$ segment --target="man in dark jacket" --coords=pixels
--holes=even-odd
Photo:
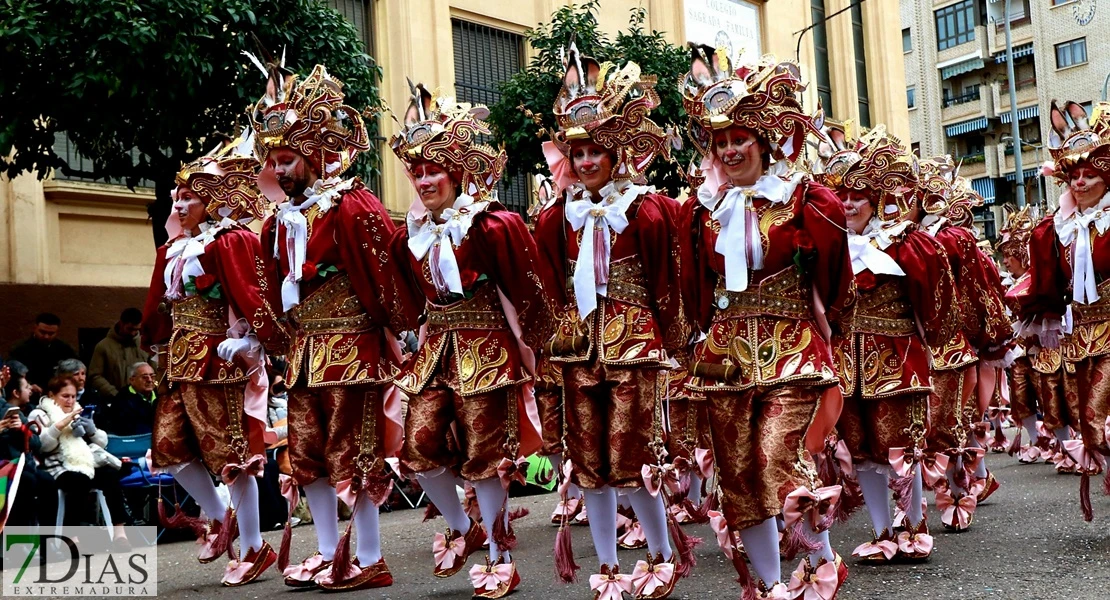
[[[51,313],[42,313],[37,316],[31,337],[16,345],[10,351],[8,359],[21,362],[29,368],[28,379],[35,397],[39,396],[48,381],[54,376],[56,367],[61,360],[77,358],[77,353],[68,344],[57,338],[61,321],[59,317]]]
[[[157,398],[155,388],[155,376],[153,368],[147,362],[136,362],[128,368],[128,388],[113,398],[103,399],[96,413],[95,423],[110,434],[122,436],[145,434],[151,433],[154,419],[154,408]]]
[[[148,360],[149,355],[139,345],[139,334],[142,318],[142,312],[135,308],[127,308],[121,313],[119,321],[95,347],[88,368],[89,387],[97,390],[101,398],[110,398],[127,391],[129,370],[135,363]]]
[[[14,505],[10,509],[7,524],[21,526],[39,525],[53,527],[56,522],[58,502],[57,486],[51,476],[38,468],[33,455],[41,446],[38,434],[26,435],[27,417],[20,411],[12,411],[9,415],[9,408],[22,406],[30,401],[33,391],[26,378],[20,374],[13,374],[4,387],[4,400],[0,400],[0,441],[0,460],[15,460],[22,454],[25,461]]]

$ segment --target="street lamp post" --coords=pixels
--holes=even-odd
[[[1008,83],[1012,131],[1012,136],[1015,141],[1015,175],[1017,204],[1019,209],[1026,205],[1021,149],[1020,134],[1016,101],[1016,87],[1014,61],[1011,38],[1011,0],[1005,0],[1004,15],[1006,50]]]

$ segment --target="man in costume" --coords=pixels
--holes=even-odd
[[[142,339],[157,357],[162,387],[155,412],[151,456],[154,468],[172,474],[210,518],[206,532],[200,523],[200,563],[214,562],[224,551],[231,557],[222,582],[231,587],[252,582],[278,558],[260,534],[257,479],[265,463],[264,448],[269,441],[266,417],[268,384],[260,342],[281,346],[286,338],[260,285],[259,238],[243,225],[261,216],[264,207],[253,181],[259,164],[253,155],[253,139],[242,137],[181,168],[176,178],[174,210],[166,226],[171,239],[159,249],[142,320]],[[210,472],[230,486],[232,506],[228,507],[217,493]],[[188,521],[179,508],[169,523]],[[235,536],[241,537],[237,559],[232,547]]]
[[[1094,518],[1089,496],[1090,477],[1102,473],[1110,446],[1110,325],[1110,222],[1110,103],[1098,103],[1090,116],[1077,102],[1067,102],[1062,110],[1053,102],[1050,115],[1052,130],[1047,144],[1054,163],[1048,171],[1068,188],[1061,196],[1057,213],[1045,217],[1033,230],[1029,250],[1031,262],[1029,292],[1022,296],[1022,333],[1049,350],[1060,346],[1065,367],[1064,386],[1068,404],[1076,403],[1080,439],[1062,441],[1062,449],[1081,475],[1081,508],[1086,521]]]
[[[590,527],[601,570],[590,581],[596,594],[627,592],[639,598],[666,598],[694,564],[688,540],[672,520],[678,551],[672,551],[660,481],[668,477],[662,467],[665,458],[663,401],[669,354],[685,345],[690,334],[681,309],[677,248],[670,199],[641,184],[646,170],[658,155],[670,155],[666,134],[647,115],[659,102],[654,77],[642,76],[637,64],[603,65],[579,53],[573,42],[565,54],[566,72],[553,109],[558,128],[543,147],[560,196],[540,217],[536,230],[546,293],[554,300],[559,321],[555,335],[546,350],[563,369],[567,452],[572,468],[571,480],[583,489]],[[649,557],[637,563],[631,578],[619,572],[616,549],[617,488],[624,489],[646,536]],[[556,561],[564,581],[574,580],[568,530],[562,528],[557,538]]]
[[[810,454],[820,451],[839,414],[841,401],[831,355],[829,319],[835,320],[850,305],[852,276],[842,205],[834,193],[794,168],[809,135],[820,134],[820,119],[803,112],[797,96],[803,88],[797,65],[766,56],[754,65],[730,66],[725,51],[693,45],[691,71],[679,81],[689,122],[688,134],[702,158],[700,169],[705,179],[682,211],[684,301],[692,322],[706,337],[693,348],[690,390],[705,394],[724,521],[713,522],[724,551],[732,557],[747,597],[773,598],[815,595],[820,590],[837,590],[847,577],[847,569],[827,538],[830,511],[840,494],[840,486],[821,487]],[[785,528],[782,550],[788,559],[804,555],[788,584],[782,583],[778,519],[781,515]],[[732,535],[738,533],[757,577],[752,579]]]
[[[953,278],[943,247],[908,218],[917,208],[918,167],[914,156],[879,125],[855,142],[842,133],[829,136],[829,151],[824,153],[819,180],[834,189],[843,202],[847,218],[849,245],[858,296],[854,307],[838,319],[834,350],[845,404],[836,428],[851,457],[859,487],[872,521],[875,538],[852,552],[866,562],[885,563],[897,557],[920,560],[931,556],[933,542],[922,509],[923,473],[928,472],[931,486],[936,480],[936,466],[925,469],[923,452],[928,419],[928,397],[931,387],[929,348],[952,338],[957,323],[948,317],[953,309]],[[895,537],[889,499],[892,479],[905,517],[905,530]]]
[[[342,83],[328,75],[325,66],[317,65],[303,81],[273,66],[265,93],[250,114],[264,167],[257,178],[260,189],[278,208],[262,229],[262,242],[266,289],[281,306],[292,336],[287,355],[289,455],[293,478],[283,486],[292,506],[296,504],[296,485],[304,490],[316,529],[318,552],[296,565],[288,566],[288,533],[283,541],[282,562],[286,584],[295,587],[319,586],[327,590],[348,590],[390,586],[393,579],[381,553],[377,508],[392,490],[383,459],[396,453],[400,440],[400,399],[390,385],[401,354],[395,335],[405,297],[396,288],[396,267],[388,260],[387,245],[395,227],[383,205],[357,178],[341,178],[359,152],[369,148],[370,140],[359,112],[343,103]],[[353,508],[353,516],[341,540],[338,529],[337,496]],[[358,541],[353,559],[349,548],[352,525]]]
[[[399,132],[390,143],[412,180],[416,196],[406,218],[406,227],[397,231],[391,243],[390,260],[397,264],[410,299],[403,313],[409,328],[421,324],[420,347],[396,379],[397,386],[409,395],[402,463],[418,480],[449,526],[434,539],[435,576],[446,578],[465,568],[468,556],[489,542],[487,560],[469,570],[475,597],[500,598],[512,592],[521,582],[512,553],[516,540],[508,520],[508,489],[511,482],[524,480],[525,457],[540,449],[539,425],[531,383],[536,370],[535,354],[551,330],[551,312],[541,286],[535,242],[521,218],[497,202],[495,189],[508,159],[504,151],[480,142],[478,136],[489,134],[486,106],[457,103],[452,98],[436,97],[417,84]],[[466,516],[455,493],[464,480],[472,484],[482,516],[481,525]]]

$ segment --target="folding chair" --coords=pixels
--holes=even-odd
[[[132,472],[120,478],[121,487],[125,490],[133,490],[137,489],[150,490],[158,488],[162,485],[176,486],[174,479],[171,475],[163,473],[157,474],[151,473],[146,458],[147,453],[151,447],[151,434],[144,434],[129,436],[119,436],[108,434],[108,452],[125,461],[125,465],[132,465]],[[156,535],[158,540],[165,533],[165,528]],[[161,499],[160,490],[156,492]],[[189,498],[187,493],[185,500]]]

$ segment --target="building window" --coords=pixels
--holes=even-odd
[[[458,19],[452,19],[453,49],[457,100],[464,102],[492,105],[500,100],[499,84],[507,80],[522,68],[524,47],[521,35]],[[519,173],[508,173],[511,183],[503,179],[498,187],[499,200],[509,209],[525,215],[530,201],[525,177]]]
[[[66,163],[60,168],[54,171],[54,179],[59,180],[87,182],[104,182],[119,185],[129,185],[124,179],[114,178],[110,179],[92,176],[96,169],[93,160],[80,154],[66,132],[55,132],[54,137],[53,152]],[[136,187],[153,189],[156,185],[153,181],[146,179],[141,179],[136,182]],[[141,156],[138,150],[133,148],[130,153],[133,164],[138,164]]]
[[[921,146],[920,142],[911,142],[911,151],[916,157],[920,158],[921,154]]]
[[[1059,69],[1075,65],[1082,64],[1087,62],[1087,47],[1085,37],[1055,45],[1057,68]]]
[[[826,115],[833,116],[834,112],[831,90],[831,82],[829,54],[825,21],[826,17],[825,4],[824,0],[810,0],[813,29],[813,38],[814,48],[817,92],[820,103]]]
[[[1067,4],[1072,2],[1076,0],[1051,0],[1053,6],[1057,6]]]
[[[916,91],[915,87],[907,87],[907,104],[908,108],[912,109],[916,107]]]
[[[851,14],[853,33],[859,117],[859,124],[867,129],[871,127],[866,60],[863,27],[863,16],[860,4],[856,2],[851,5]]]
[[[903,49],[904,53],[912,52],[912,42],[911,29],[907,27],[907,28],[902,29],[902,35]]]
[[[935,14],[938,50],[942,50],[975,40],[975,5],[974,0],[966,0],[957,4],[938,10]]]
[[[327,0],[327,5],[339,13],[349,22],[353,25],[358,34],[367,55],[375,58],[375,46],[373,22],[374,0]],[[380,174],[381,168],[379,152],[377,164],[372,165],[372,169],[367,175],[366,186],[376,194],[382,195]],[[385,140],[380,131],[377,119],[365,119],[372,142],[380,149]]]

